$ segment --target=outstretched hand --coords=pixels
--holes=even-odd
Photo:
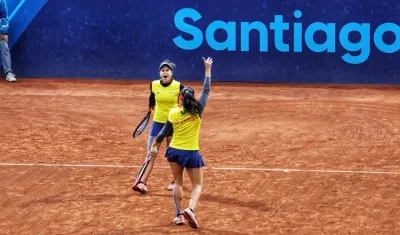
[[[211,68],[213,61],[211,57],[209,57],[206,59],[203,57],[202,57],[204,64],[206,70],[211,70]]]

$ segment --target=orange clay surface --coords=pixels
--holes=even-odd
[[[196,232],[187,225],[173,226],[174,208],[171,192],[165,190],[172,178],[167,162],[163,156],[165,149],[164,143],[148,183],[149,194],[141,195],[131,190],[131,184],[144,159],[148,130],[136,139],[132,138],[132,132],[148,109],[149,81],[38,79],[19,79],[17,83],[0,82],[0,234],[214,234],[374,234],[400,234],[400,88],[396,86],[358,86],[213,83],[208,105],[204,113],[201,132],[201,152],[206,163],[203,192],[196,213],[200,228]],[[184,206],[188,205],[191,187],[189,179],[185,173]],[[197,97],[201,90],[202,80],[183,84],[195,87]]]

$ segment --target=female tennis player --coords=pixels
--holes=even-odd
[[[158,135],[151,147],[151,152],[152,156],[156,156],[158,152],[161,143],[166,136],[173,130],[173,136],[170,144],[166,151],[166,157],[169,162],[174,178],[175,185],[173,191],[173,196],[176,209],[176,216],[173,220],[173,224],[180,225],[185,223],[185,217],[188,222],[190,227],[194,229],[198,229],[198,224],[194,213],[201,194],[203,181],[203,173],[202,168],[204,164],[202,157],[199,152],[199,135],[201,124],[201,117],[207,102],[210,90],[212,58],[203,58],[205,69],[205,77],[203,85],[203,89],[199,100],[195,99],[194,89],[186,87],[180,92],[179,101],[179,106],[170,110],[167,121],[163,128]],[[191,181],[193,187],[189,207],[182,212],[183,186],[183,170],[186,169]]]
[[[178,99],[180,92],[184,86],[178,81],[172,78],[175,64],[168,60],[164,60],[159,66],[159,70],[160,79],[155,80],[150,83],[149,112],[154,110],[154,113],[152,123],[150,129],[147,146],[147,151],[150,151],[150,146],[163,127],[167,119],[170,109],[178,106]],[[147,180],[153,168],[155,160],[153,156],[140,181],[137,185],[132,187],[133,190],[143,194],[147,192]],[[166,133],[167,147],[171,140],[172,132],[172,131]],[[168,190],[172,191],[174,186],[174,182],[173,180],[167,188]]]

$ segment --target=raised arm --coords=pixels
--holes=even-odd
[[[211,76],[206,76],[204,79],[203,85],[203,89],[201,93],[201,95],[199,99],[199,102],[203,110],[204,110],[205,107],[207,103],[210,91]]]
[[[203,84],[203,89],[200,96],[199,103],[202,107],[202,109],[203,111],[207,103],[210,91],[211,81],[211,66],[213,62],[212,58],[208,57],[206,60],[203,56],[203,59],[205,67],[205,76]]]

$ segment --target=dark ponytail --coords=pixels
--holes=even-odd
[[[188,87],[187,87],[183,89],[182,88],[181,94],[183,97],[183,101],[182,103],[183,109],[182,113],[189,113],[193,115],[200,115],[202,111],[202,108],[198,101],[195,99],[194,95],[194,91],[192,88]]]

